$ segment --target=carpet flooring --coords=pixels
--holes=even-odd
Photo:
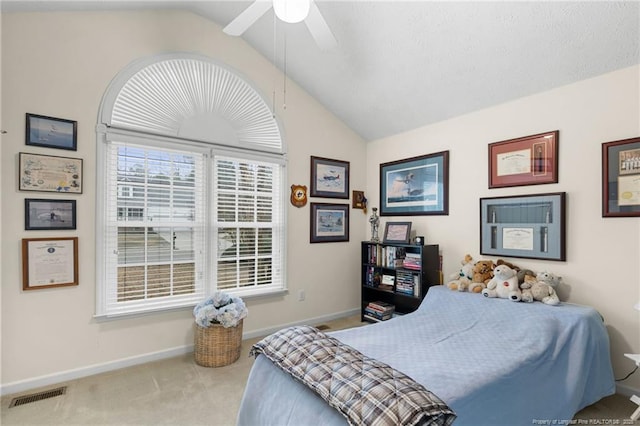
[[[200,367],[195,363],[191,354],[109,372],[15,395],[2,396],[0,411],[0,423],[4,426],[44,425],[48,426],[67,425],[139,426],[164,425],[194,426],[201,425],[235,425],[238,408],[253,359],[247,356],[251,345],[260,339],[243,340],[240,360],[228,366],[215,368]],[[612,395],[578,412],[571,424],[588,425],[596,424],[625,425],[639,424],[628,419],[637,406],[624,395]],[[53,389],[59,386],[67,386],[64,394],[11,407],[11,403],[23,395]],[[363,325],[357,315],[321,324],[328,331]],[[310,419],[309,425],[319,424]]]

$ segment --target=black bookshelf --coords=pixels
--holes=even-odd
[[[405,314],[415,311],[419,306],[431,285],[440,285],[440,274],[439,245],[420,245],[389,243],[378,243],[363,241],[361,245],[361,321],[373,321],[370,315],[365,315],[365,309],[369,303],[378,301],[395,305],[395,314]]]

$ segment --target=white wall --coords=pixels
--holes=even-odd
[[[192,52],[208,56],[237,70],[269,98],[277,85],[277,112],[288,147],[288,183],[309,185],[311,154],[351,162],[351,189],[363,189],[365,184],[365,142],[293,83],[287,83],[287,109],[282,109],[282,75],[264,58],[239,38],[226,36],[217,25],[199,16],[184,12],[107,12],[102,13],[11,13],[2,15],[2,128],[9,132],[2,136],[1,158],[2,206],[2,299],[2,392],[8,393],[188,350],[193,341],[193,318],[189,309],[98,323],[93,319],[95,299],[95,233],[93,219],[95,212],[95,128],[100,101],[111,79],[130,62],[146,56],[174,51]],[[366,217],[358,210],[352,210],[350,243],[309,244],[309,206],[298,208],[288,205],[288,272],[289,294],[247,300],[249,315],[244,324],[245,336],[265,334],[276,327],[310,319],[318,321],[353,311],[359,306],[359,247],[366,234]],[[46,236],[79,236],[80,286],[28,291],[22,291],[20,239]],[[80,195],[18,192],[17,187],[17,158],[19,151],[84,158],[84,193]],[[24,198],[72,198],[77,200],[78,226],[76,231],[24,231]],[[25,146],[25,116],[26,112],[76,120],[78,124],[78,152]],[[298,302],[297,296],[300,289],[306,290],[306,301]]]
[[[488,197],[565,191],[567,195],[567,260],[563,262],[508,258],[516,265],[536,271],[548,270],[562,276],[567,285],[560,297],[571,302],[593,306],[604,316],[611,340],[612,358],[616,377],[622,377],[633,368],[633,363],[622,354],[640,352],[640,312],[633,310],[633,306],[640,298],[640,218],[602,218],[601,213],[601,143],[640,136],[640,67],[636,66],[540,94],[369,143],[367,151],[367,191],[372,206],[379,206],[379,163],[446,150],[450,150],[450,210],[448,216],[414,216],[410,218],[419,235],[425,235],[427,242],[438,243],[443,252],[445,277],[458,270],[460,261],[467,252],[477,259],[492,257],[479,256],[479,197]],[[488,143],[540,133],[559,129],[559,183],[488,190]],[[640,389],[640,374],[636,374],[620,385]]]
[[[94,251],[95,125],[99,102],[110,80],[130,62],[144,56],[171,51],[187,51],[207,55],[240,71],[268,96],[282,80],[269,62],[239,39],[225,36],[217,25],[197,16],[179,12],[130,12],[122,13],[33,13],[1,15],[2,87],[1,128],[9,132],[2,136],[0,156],[2,261],[1,270],[2,391],[16,391],[69,376],[76,376],[183,350],[193,342],[191,311],[186,310],[100,323],[93,320],[95,292],[94,283]],[[288,183],[309,185],[309,155],[351,161],[351,189],[364,189],[372,207],[378,205],[379,163],[450,149],[450,215],[410,218],[417,230],[443,249],[445,276],[456,270],[465,252],[479,258],[479,197],[562,191],[568,192],[567,262],[510,259],[516,264],[536,270],[547,269],[563,276],[571,291],[563,294],[568,301],[592,305],[604,315],[612,341],[612,356],[617,378],[631,370],[632,364],[621,355],[626,352],[640,352],[640,314],[631,307],[640,297],[640,220],[636,218],[601,218],[601,143],[640,135],[640,69],[635,67],[366,144],[292,82],[287,85],[287,110],[277,109],[289,149]],[[313,318],[320,319],[359,307],[359,241],[369,237],[369,225],[361,211],[351,210],[350,243],[309,244],[309,205],[302,209],[288,208],[288,276],[290,295],[248,300],[250,312],[245,324],[245,334],[256,335],[282,325]],[[560,129],[559,184],[487,190],[487,143]],[[80,240],[80,286],[27,292],[21,290],[20,238],[77,235]],[[69,197],[17,191],[17,152],[31,152],[84,158],[85,163],[84,194]],[[23,231],[23,198],[75,198],[78,202],[78,231]],[[29,147],[24,144],[25,112],[78,120],[78,152]],[[624,383],[638,389],[640,378],[637,374]],[[306,302],[296,301],[299,289],[306,290]]]

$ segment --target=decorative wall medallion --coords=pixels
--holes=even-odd
[[[292,205],[296,207],[304,207],[307,203],[307,187],[303,185],[291,185],[291,193],[290,200]]]

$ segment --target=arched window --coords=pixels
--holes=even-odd
[[[193,305],[217,289],[244,296],[284,290],[284,225],[285,151],[277,121],[264,98],[237,73],[205,57],[187,54],[170,54],[136,61],[116,76],[103,97],[97,128],[97,196],[96,200],[97,282],[97,316],[116,316]]]

